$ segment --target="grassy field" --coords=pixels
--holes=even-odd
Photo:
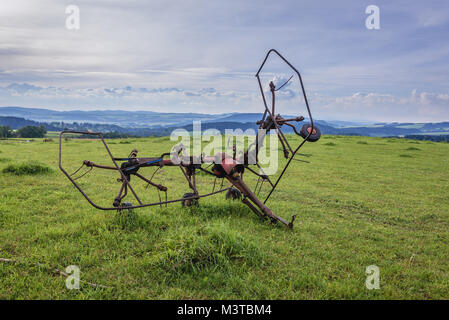
[[[298,214],[293,230],[261,220],[243,204],[225,200],[223,194],[201,199],[199,208],[182,208],[178,202],[163,208],[152,207],[121,214],[96,210],[88,204],[57,168],[58,146],[56,139],[52,142],[14,140],[0,140],[0,258],[14,259],[20,263],[0,262],[0,299],[343,299],[449,299],[449,144],[408,140],[335,136],[324,136],[319,142],[304,145],[302,159],[311,163],[294,162],[268,204],[276,214],[288,219],[293,214]],[[64,140],[64,167],[73,172],[86,159],[107,164],[105,151],[97,141]],[[110,206],[119,188],[118,175],[94,169],[91,174],[78,181],[99,204]],[[166,137],[109,141],[115,156],[126,157],[134,147],[140,150],[140,156],[155,156],[170,149],[172,143]],[[189,191],[178,168],[163,168],[163,172],[155,175],[154,181],[168,186],[170,200]],[[82,281],[80,290],[66,290],[65,277],[52,273],[53,267],[63,270],[71,264],[81,268],[81,280],[103,285],[109,288],[92,288]],[[380,271],[380,290],[366,290],[366,266],[377,265]],[[146,201],[158,201],[157,193],[141,184],[134,183],[137,189],[146,194]],[[213,177],[201,176],[200,187],[203,192],[211,191]],[[48,166],[51,171],[33,169],[30,164]],[[246,177],[252,187],[257,180]],[[142,171],[151,174],[153,170],[148,168]]]

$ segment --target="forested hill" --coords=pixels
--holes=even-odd
[[[48,131],[59,131],[67,129],[80,130],[87,130],[108,133],[112,132],[140,136],[161,136],[168,135],[176,128],[183,128],[188,131],[192,131],[194,121],[201,121],[201,130],[216,129],[223,133],[225,129],[257,129],[256,121],[263,116],[259,113],[200,114],[196,113],[161,113],[149,111],[102,110],[92,111],[58,111],[42,109],[14,107],[0,107],[0,125],[18,129],[25,126],[31,125],[35,126],[44,125]],[[429,123],[372,123],[366,124],[332,120],[315,120],[316,125],[320,128],[322,134],[345,135],[375,136],[380,137],[419,135],[449,135],[449,122]],[[291,128],[284,126],[284,132],[289,133],[293,132]],[[300,128],[303,123],[298,123],[296,128]]]
[[[48,131],[58,131],[59,129],[60,128],[50,125],[52,124],[41,123],[36,121],[24,119],[25,118],[12,117],[8,117],[0,116],[0,126],[8,126],[15,130],[26,126],[39,126],[43,124],[45,124],[44,125]]]

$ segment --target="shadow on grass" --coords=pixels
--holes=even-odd
[[[156,253],[150,257],[148,263],[151,270],[159,274],[163,274],[166,279],[173,280],[183,276],[187,273],[197,275],[205,271],[214,272],[227,271],[235,265],[242,265],[259,266],[265,263],[266,259],[264,251],[256,244],[243,237],[237,232],[231,229],[225,224],[213,224],[206,226],[190,226],[179,232],[163,238],[157,243],[154,252]]]

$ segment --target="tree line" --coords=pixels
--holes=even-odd
[[[437,142],[449,142],[449,134],[445,135],[407,135],[403,137],[406,139],[423,140]]]
[[[7,138],[43,138],[47,132],[47,131],[44,125],[36,126],[29,125],[18,129],[19,130],[14,130],[9,126],[0,126],[0,138],[4,139]]]

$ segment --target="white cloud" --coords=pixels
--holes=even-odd
[[[0,104],[7,102],[11,105],[19,105],[28,107],[39,106],[43,104],[58,108],[72,109],[79,108],[89,110],[93,105],[97,109],[108,109],[112,107],[116,109],[127,108],[161,111],[167,109],[172,112],[190,111],[214,113],[223,113],[223,107],[242,105],[251,105],[254,99],[253,95],[244,92],[224,91],[218,91],[213,88],[204,88],[197,90],[189,90],[171,87],[167,88],[135,88],[130,86],[117,88],[106,87],[92,88],[42,87],[25,83],[14,83],[4,87],[0,87]],[[195,110],[187,110],[186,106],[195,106]]]
[[[445,93],[418,92],[415,88],[408,96],[395,96],[390,94],[372,93],[356,93],[352,95],[339,97],[328,97],[320,95],[312,95],[311,101],[315,107],[316,113],[320,118],[344,119],[348,116],[353,120],[367,120],[391,122],[395,121],[430,122],[439,122],[449,119],[449,94]]]
[[[96,109],[129,109],[154,111],[220,113],[236,111],[243,112],[263,112],[262,99],[258,93],[225,90],[221,91],[214,88],[204,88],[197,90],[189,90],[173,87],[165,88],[125,87],[107,88],[103,87],[91,88],[42,87],[25,83],[19,84],[15,83],[4,87],[0,87],[0,105],[6,101],[13,101],[12,105],[19,105],[33,107],[43,104],[52,106],[56,108],[90,110],[94,105]],[[383,121],[412,121],[416,122],[441,121],[449,118],[449,94],[443,93],[420,92],[415,89],[409,95],[403,96],[381,93],[363,93],[359,92],[345,96],[329,96],[314,92],[307,95],[314,116],[318,119],[360,120]],[[278,97],[276,106],[278,113],[292,115],[305,115],[304,100],[293,84],[277,92]],[[270,106],[271,96],[268,91],[267,100]],[[275,80],[283,84],[287,78]]]
[[[276,48],[300,70],[311,102],[312,112],[321,118],[368,119],[443,119],[448,117],[446,91],[449,86],[449,47],[447,43],[448,3],[437,1],[419,2],[379,0],[382,26],[379,31],[366,30],[364,22],[364,6],[359,0],[310,2],[291,0],[268,2],[231,0],[227,1],[163,1],[76,0],[81,12],[81,28],[78,32],[65,29],[65,0],[46,0],[34,1],[0,1],[0,86],[6,87],[12,83],[31,83],[41,90],[0,89],[0,105],[15,105],[54,108],[119,108],[157,110],[217,112],[230,111],[254,112],[261,111],[261,101],[254,75],[269,48]],[[280,113],[304,112],[303,107],[295,107],[303,101],[297,84],[291,83],[278,92]],[[274,58],[269,58],[266,77],[281,82],[292,74]],[[419,89],[414,96],[409,94],[414,87]]]

